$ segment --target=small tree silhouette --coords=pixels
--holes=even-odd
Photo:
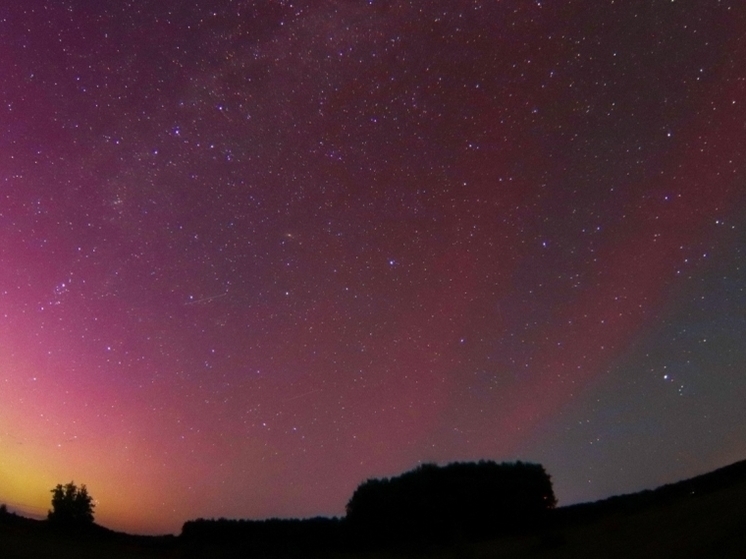
[[[48,520],[58,525],[73,526],[89,525],[93,523],[93,510],[94,506],[92,497],[88,494],[86,486],[82,484],[79,489],[72,481],[65,485],[58,484],[55,488],[51,490],[53,495],[52,500],[52,509],[48,513]]]

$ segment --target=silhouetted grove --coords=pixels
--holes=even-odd
[[[541,465],[520,462],[499,464],[482,460],[478,463],[455,463],[442,467],[429,463],[395,478],[367,480],[357,488],[347,506],[347,516],[343,519],[316,518],[307,520],[286,520],[274,519],[261,521],[197,519],[184,524],[180,537],[197,545],[209,543],[232,546],[244,553],[262,553],[271,550],[292,554],[307,551],[321,552],[350,547],[356,548],[406,543],[443,543],[464,537],[485,537],[539,527],[556,502],[549,476]]]
[[[489,460],[477,463],[455,463],[442,467],[432,464],[423,465],[400,476],[389,479],[371,479],[359,486],[348,503],[346,519],[356,539],[397,541],[406,539],[447,540],[461,536],[479,537],[507,533],[520,529],[533,528],[545,520],[547,511],[556,505],[550,477],[541,465],[520,462],[498,464]]]
[[[48,520],[54,525],[67,527],[76,526],[87,526],[92,525],[94,520],[93,511],[95,505],[92,498],[88,493],[85,484],[78,488],[72,481],[65,485],[58,484],[55,488],[51,490],[53,495],[52,500],[52,509],[48,514]]]

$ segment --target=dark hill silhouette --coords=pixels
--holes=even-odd
[[[225,557],[233,555],[251,557],[302,557],[311,554],[326,554],[332,551],[344,549],[347,543],[344,538],[340,519],[318,517],[306,519],[230,520],[226,519],[210,520],[202,519],[186,522],[183,526],[180,539],[189,545],[194,554],[204,553],[205,558],[219,548]]]
[[[164,557],[174,557],[177,539],[173,536],[140,536],[115,531],[94,523],[73,528],[61,527],[53,522],[27,518],[12,512],[0,513],[0,559],[81,559],[99,557],[110,559],[137,557],[141,559],[156,559]]]
[[[35,526],[43,524],[43,521],[25,517],[9,510],[5,504],[0,505],[0,525],[11,526],[23,525],[24,526]]]
[[[640,492],[615,496],[594,502],[577,504],[559,508],[555,512],[555,522],[562,523],[570,523],[617,513],[634,513],[649,507],[670,504],[680,500],[685,500],[722,490],[746,481],[746,460],[744,460],[695,477],[664,485],[652,490],[644,490]]]
[[[151,558],[318,557],[382,559],[415,555],[445,559],[465,557],[558,558],[586,559],[601,557],[606,559],[675,557],[679,559],[722,558],[742,558],[746,556],[746,460],[706,474],[651,490],[550,510],[545,523],[529,530],[485,538],[467,536],[437,545],[424,541],[377,551],[361,550],[350,537],[349,525],[345,519],[271,520],[262,521],[202,520],[185,522],[180,537],[134,536],[109,530],[94,524],[86,533],[70,534],[54,529],[48,522],[28,519],[0,507],[0,557],[14,559],[104,557],[111,559],[130,557]]]
[[[300,546],[289,545],[285,539],[305,524],[310,529],[309,521],[251,521],[202,520],[185,524],[181,539],[189,544],[194,557],[250,555],[249,550],[260,551],[256,556],[279,557],[329,556],[336,552],[341,557],[356,557],[359,551],[371,559],[416,553],[426,558],[430,553],[440,558],[470,556],[494,556],[543,558],[572,557],[577,559],[603,557],[610,559],[618,557],[743,558],[746,544],[746,460],[700,476],[638,493],[616,496],[600,501],[547,510],[542,522],[523,524],[523,530],[508,529],[499,534],[457,531],[456,538],[446,530],[447,538],[436,530],[424,532],[425,538],[403,539],[381,536],[374,521],[372,532],[360,534],[349,519],[331,519],[317,535],[298,539]],[[392,481],[370,480],[358,487],[387,487]],[[376,551],[370,540],[371,536],[389,549]],[[409,479],[414,473],[408,472],[393,480]],[[314,542],[323,541],[322,547],[315,547]],[[287,522],[287,529],[279,527],[281,522]],[[354,513],[354,495],[350,503]],[[284,542],[275,546],[271,542]]]

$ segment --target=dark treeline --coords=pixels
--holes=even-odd
[[[567,556],[603,556],[587,550],[615,549],[640,535],[640,546],[634,542],[627,556],[677,556],[684,550],[690,550],[688,557],[742,557],[744,546],[741,528],[746,490],[746,460],[701,476],[638,493],[613,497],[599,502],[555,508],[550,479],[541,466],[533,464],[460,463],[442,467],[427,465],[393,478],[368,480],[359,486],[348,503],[346,518],[318,518],[303,520],[196,520],[185,523],[180,536],[136,536],[112,531],[89,521],[74,529],[48,520],[32,520],[16,514],[0,503],[0,557],[74,556],[117,557],[121,556],[182,557],[187,559],[247,557],[285,559],[355,556],[358,551],[366,552],[426,556],[431,553],[457,557],[475,550],[471,546],[479,540],[494,539],[489,545],[511,550],[499,556],[512,556],[517,544],[523,551],[514,556],[543,556],[562,546]],[[49,549],[60,549],[56,555],[49,555]],[[505,540],[499,537],[508,534],[518,534]],[[682,532],[681,525],[691,526]]]
[[[437,545],[461,540],[488,537],[538,528],[546,519],[546,514],[556,503],[549,476],[541,465],[518,462],[498,464],[494,462],[482,461],[478,463],[455,463],[442,467],[432,464],[423,465],[398,477],[368,480],[359,486],[348,503],[346,517],[342,519],[317,518],[306,520],[197,520],[184,523],[181,539],[201,546],[218,545],[243,553],[260,555],[269,552],[281,556],[294,556],[299,553],[314,554],[343,549],[359,549],[411,544]]]

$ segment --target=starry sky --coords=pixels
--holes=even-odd
[[[198,517],[266,518],[341,515],[355,487],[367,478],[395,475],[424,462],[484,459],[538,461],[551,473],[560,505],[650,488],[746,458],[746,19],[746,6],[735,0],[317,0],[64,0],[29,0],[0,7],[0,501],[23,513],[44,515],[56,483],[85,483],[97,502],[97,522],[134,533],[178,533],[183,522]]]

